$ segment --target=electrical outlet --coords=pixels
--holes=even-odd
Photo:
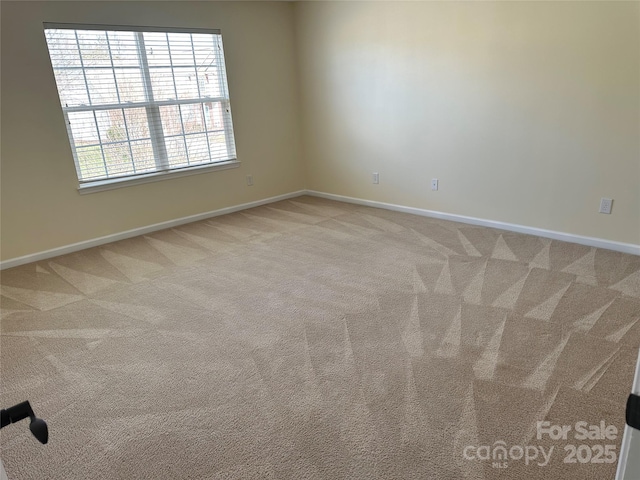
[[[599,213],[607,214],[611,214],[611,212],[613,200],[608,198],[601,198]]]
[[[374,172],[372,175],[372,178],[373,184],[379,184],[379,174],[378,172]]]
[[[437,191],[438,189],[438,180],[439,179],[435,178],[431,180],[431,190],[433,191]]]
[[[248,186],[253,186],[253,180],[252,175],[247,175],[246,177],[246,181]]]

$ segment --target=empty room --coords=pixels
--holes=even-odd
[[[4,1],[0,3],[1,26],[0,251],[0,476],[1,480],[130,479],[380,479],[477,480],[510,479],[639,480],[640,468],[640,1]]]

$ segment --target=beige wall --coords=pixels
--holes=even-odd
[[[304,188],[302,166],[299,156],[299,143],[293,7],[288,3],[136,2],[1,2],[1,52],[1,256],[3,260],[160,222],[294,191]],[[224,42],[238,157],[242,164],[240,168],[186,177],[85,195],[77,193],[77,179],[43,32],[44,21],[57,22],[221,28]],[[246,187],[246,174],[254,175],[254,187]]]
[[[307,187],[314,190],[518,224],[640,245],[640,2],[303,2],[295,5]],[[597,214],[600,197],[614,197],[613,215]],[[440,178],[440,191],[430,191],[430,178]],[[380,172],[380,185],[372,185],[371,172]]]
[[[143,226],[307,188],[327,192],[631,243],[640,243],[640,3],[594,2],[298,2],[1,2],[1,258],[5,260]],[[240,168],[79,196],[75,172],[42,29],[43,21],[221,28],[223,33]],[[602,195],[616,199],[612,216],[596,213]],[[440,178],[440,191],[431,193],[429,184],[432,177]],[[380,172],[380,186],[370,183],[373,171]],[[254,175],[255,186],[245,186],[246,174]]]

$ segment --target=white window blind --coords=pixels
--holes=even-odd
[[[83,25],[45,24],[45,34],[80,184],[120,177],[130,177],[225,162],[235,161],[236,155],[222,41],[219,31]]]

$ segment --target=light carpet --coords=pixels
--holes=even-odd
[[[640,343],[640,257],[530,236],[308,197],[302,197],[113,243],[2,272],[1,404],[4,408],[27,399],[50,427],[50,443],[42,447],[29,433],[26,422],[1,430],[2,459],[10,479],[474,479],[613,479],[616,463],[565,463],[567,445],[587,445],[595,459],[598,445],[620,445],[625,406]],[[599,424],[601,420],[619,430],[615,440],[575,440],[573,428],[567,440],[537,439],[536,422],[546,420],[552,425]],[[516,458],[529,447],[554,449],[549,461]],[[507,464],[483,459],[486,449],[506,445]]]

